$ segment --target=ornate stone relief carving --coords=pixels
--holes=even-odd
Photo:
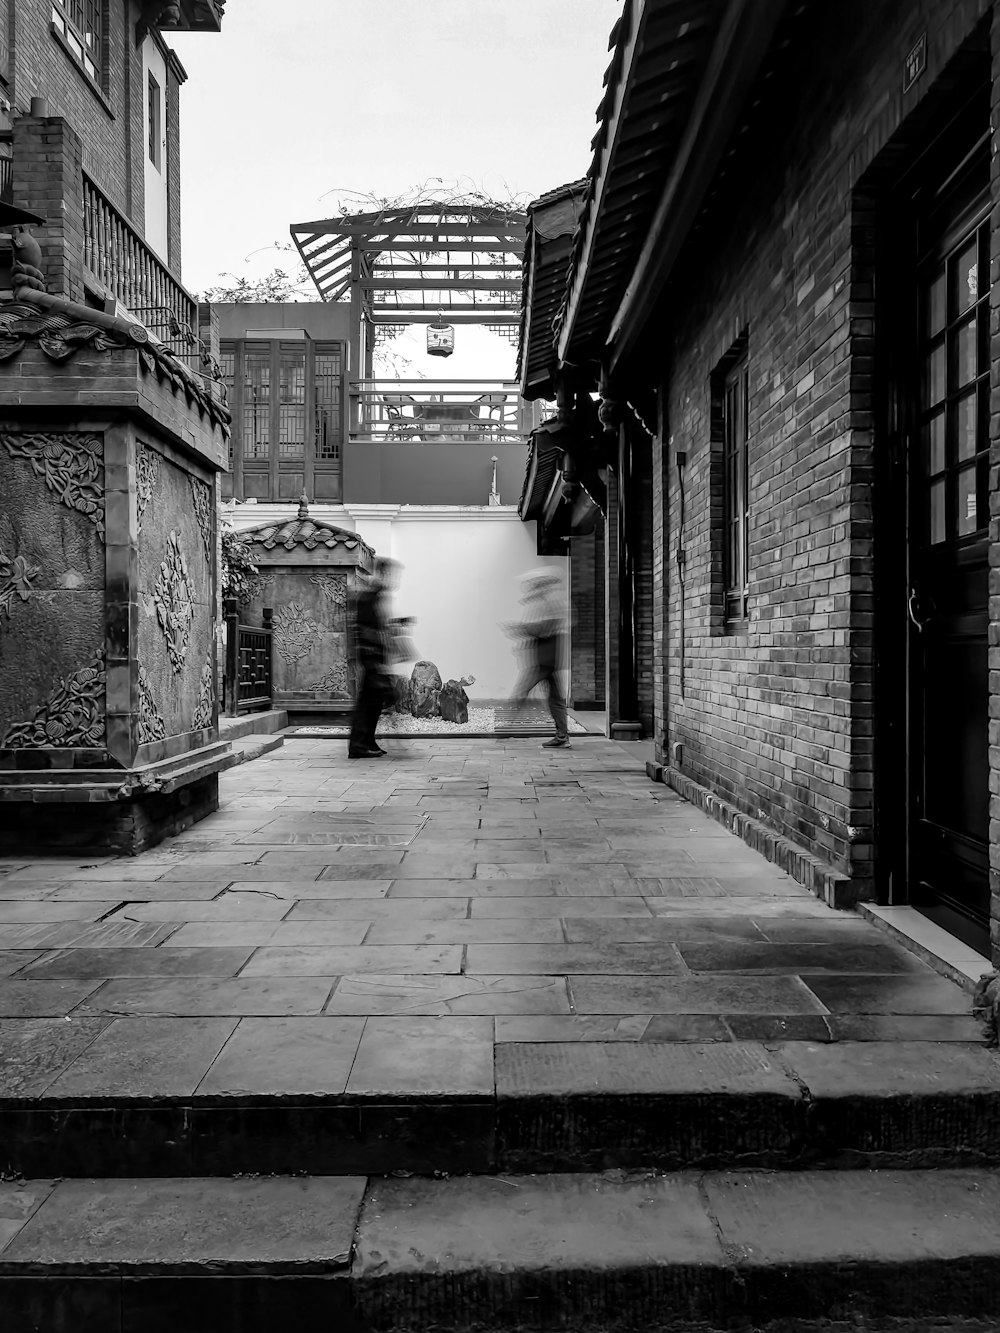
[[[9,749],[28,748],[60,748],[79,747],[94,748],[103,745],[105,737],[105,704],[106,682],[103,651],[96,653],[91,663],[61,680],[42,705],[37,708],[31,721],[12,725],[0,742],[0,747]]]
[[[145,511],[151,499],[158,476],[160,462],[159,455],[140,441],[136,446],[136,473],[137,519],[140,530]]]
[[[350,697],[350,691],[348,677],[348,668],[346,660],[341,660],[333,665],[320,679],[309,684],[307,688],[317,690],[329,691],[330,693],[344,697]]]
[[[346,577],[342,574],[325,573],[310,576],[310,582],[316,585],[324,599],[332,606],[342,609],[346,607],[347,599]]]
[[[175,675],[181,671],[189,649],[190,632],[194,617],[194,595],[185,559],[179,545],[178,533],[172,530],[168,538],[166,559],[161,564],[153,595],[158,620],[166,641],[169,659]]]
[[[194,511],[201,533],[207,563],[211,566],[214,548],[214,532],[212,494],[210,487],[204,482],[190,475],[189,480]]]
[[[105,536],[104,515],[104,479],[103,440],[99,435],[76,432],[58,433],[0,434],[0,442],[11,457],[24,459],[62,503],[86,516],[95,526],[102,540]]]
[[[285,663],[290,665],[307,655],[322,627],[312,619],[301,603],[293,601],[275,611],[273,619],[273,640],[274,648]]]
[[[199,700],[192,721],[192,729],[196,730],[212,726],[213,720],[213,709],[215,693],[213,654],[210,649],[206,662],[203,667],[200,685]]]
[[[6,618],[9,622],[16,598],[23,602],[27,602],[35,591],[30,582],[40,573],[40,567],[31,565],[21,556],[8,557],[0,547],[0,629]]]
[[[266,596],[273,593],[275,584],[275,576],[270,574],[250,576],[247,581],[249,592],[249,600],[264,600]]]
[[[144,667],[140,664],[137,671],[138,689],[138,738],[140,745],[164,739],[165,735],[165,723],[156,706],[150,682]]]

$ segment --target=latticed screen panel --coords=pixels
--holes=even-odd
[[[255,344],[247,343],[244,350],[244,372],[242,414],[243,459],[267,459],[270,455],[271,367],[270,345],[266,343]]]
[[[300,460],[304,458],[306,395],[306,360],[304,344],[279,344],[278,457],[282,460]]]
[[[226,391],[227,401],[231,406],[234,400],[235,355],[235,350],[232,343],[222,343],[220,347],[218,362],[221,379]],[[231,470],[233,462],[234,442],[232,433],[230,434],[229,445],[229,464]]]
[[[315,388],[315,458],[326,462],[340,459],[342,426],[341,417],[341,383],[343,362],[341,345],[320,343],[316,345],[314,378]]]

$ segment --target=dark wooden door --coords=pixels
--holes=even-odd
[[[910,902],[967,943],[987,954],[989,909],[988,668],[989,244],[989,160],[984,150],[975,151],[951,181],[926,202],[919,221],[916,406],[909,450],[907,607],[909,622],[908,743],[909,796],[908,877]]]

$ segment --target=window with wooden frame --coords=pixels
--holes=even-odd
[[[52,26],[86,72],[100,86],[104,81],[106,27],[105,20],[105,0],[52,0],[51,15]]]
[[[341,447],[343,436],[343,402],[344,349],[342,343],[289,338],[280,340],[227,340],[221,344],[221,360],[231,384],[230,405],[234,414],[231,441],[232,494],[238,499],[282,500],[297,499],[304,488],[311,499],[333,501],[341,499]]]
[[[728,633],[745,631],[748,613],[748,527],[749,503],[748,428],[749,397],[748,384],[748,339],[743,334],[720,362],[711,376],[712,494],[713,520],[713,601],[716,617],[715,632]]]
[[[148,77],[148,150],[149,160],[157,170],[162,170],[162,135],[163,113],[162,92],[159,82],[150,70]]]
[[[724,475],[723,498],[725,530],[724,553],[726,612],[726,622],[744,621],[747,615],[748,573],[748,435],[747,428],[748,384],[747,363],[744,359],[726,375],[723,410],[724,428]]]

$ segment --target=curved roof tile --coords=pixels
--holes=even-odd
[[[304,545],[309,551],[321,545],[331,549],[341,544],[350,551],[359,547],[370,556],[374,552],[355,532],[322,523],[317,523],[309,518],[295,518],[290,520],[268,522],[243,530],[242,534],[249,542],[258,543],[270,551],[280,545],[291,551],[298,545]]]

